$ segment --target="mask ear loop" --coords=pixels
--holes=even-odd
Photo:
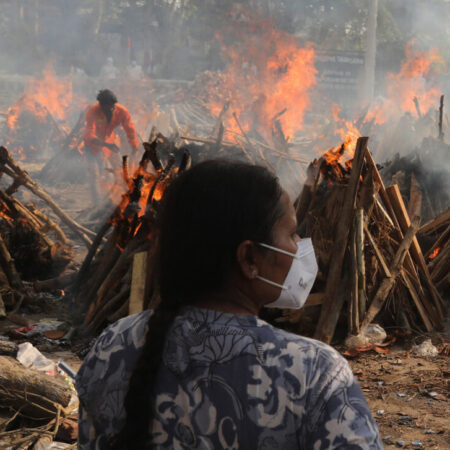
[[[280,253],[282,253],[292,257],[296,259],[299,259],[296,254],[297,253],[292,253],[276,247],[263,243],[258,243],[258,245]]]
[[[284,290],[288,289],[289,288],[284,285],[282,285],[267,279],[258,275],[256,278],[269,284],[276,287],[280,288]]]

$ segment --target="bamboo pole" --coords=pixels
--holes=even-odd
[[[366,293],[366,279],[364,253],[364,232],[363,228],[364,220],[364,211],[362,208],[356,209],[355,232],[356,257],[358,276],[358,288],[359,310],[359,317],[363,317],[366,311],[367,296]]]

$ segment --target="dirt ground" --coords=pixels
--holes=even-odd
[[[435,357],[419,357],[411,351],[412,342],[404,343],[396,342],[387,354],[378,354],[373,351],[361,353],[356,357],[348,359],[366,397],[380,430],[386,448],[394,447],[436,449],[450,449],[450,424],[449,415],[450,371],[449,356],[443,353]],[[68,184],[56,187],[44,186],[62,208],[84,225],[93,225],[83,222],[83,213],[90,205],[87,186],[81,185],[77,186]],[[52,297],[43,301],[42,308],[34,313],[24,312],[24,318],[32,323],[44,318],[71,320],[69,309],[65,307],[65,298]],[[45,355],[55,360],[63,359],[77,371],[82,360],[75,355],[69,347],[60,347],[48,340],[35,344]],[[430,337],[435,345],[442,345],[450,343],[450,318],[443,331],[426,336],[416,336],[413,341],[417,344]],[[86,251],[82,243],[77,241],[75,245],[74,269],[81,264]],[[5,319],[0,321],[0,336],[19,326]],[[34,196],[22,191],[18,198],[22,200],[34,201],[41,206]],[[32,176],[35,167],[28,167]],[[338,347],[341,352],[345,349]]]

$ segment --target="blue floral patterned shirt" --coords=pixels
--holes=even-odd
[[[156,417],[149,426],[153,449],[284,449],[383,449],[378,431],[367,404],[346,360],[330,347],[320,342],[280,330],[254,316],[224,313],[189,306],[176,318],[168,335],[163,358],[164,363],[159,372],[154,399]],[[79,449],[105,449],[107,438],[122,428],[125,418],[123,404],[130,376],[144,342],[150,310],[118,321],[103,332],[84,361],[76,380],[80,401],[79,436]]]

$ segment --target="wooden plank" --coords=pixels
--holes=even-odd
[[[146,278],[147,276],[147,251],[135,253],[133,259],[132,278],[130,295],[129,302],[129,315],[135,314],[143,311]]]

